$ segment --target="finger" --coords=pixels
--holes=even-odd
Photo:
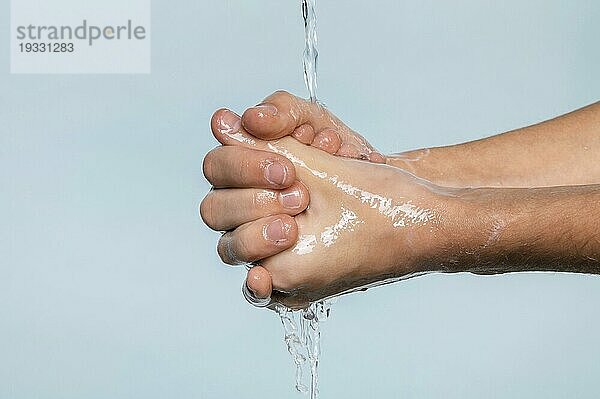
[[[361,153],[358,147],[352,144],[343,143],[337,153],[335,154],[344,157],[357,159],[361,159]]]
[[[327,112],[322,105],[302,99],[284,91],[278,91],[265,99],[260,105],[250,108],[243,113],[241,122],[244,129],[253,136],[266,140],[271,140],[280,138],[292,134],[300,125],[309,124],[317,131],[330,126],[331,122]]]
[[[386,162],[386,157],[380,153],[375,151],[373,151],[373,152],[369,154],[369,161],[376,163],[385,164]]]
[[[239,115],[227,109],[223,108],[215,112],[211,119],[211,130],[216,139],[222,144],[228,146],[240,146],[248,148],[264,148],[264,143],[246,132],[241,125],[241,119]]]
[[[296,139],[304,144],[310,144],[314,141],[315,134],[314,130],[311,125],[307,124],[303,124],[296,128],[292,134],[292,137],[296,138]]]
[[[371,149],[370,147],[364,145],[359,142],[356,144],[345,142],[344,143],[342,138],[342,142],[341,144],[335,153],[335,155],[353,159],[364,160],[374,163],[385,164],[386,162],[386,157],[380,153]],[[351,141],[356,142],[354,139]]]
[[[342,153],[357,153],[351,158],[366,160],[377,163],[383,163],[378,155],[380,155],[368,142],[365,138],[356,132],[348,128],[344,125],[337,125],[336,131],[340,139],[343,147],[344,144],[353,146],[342,151]],[[374,152],[375,154],[371,157]]]
[[[285,157],[275,153],[250,149],[242,147],[227,146],[214,148],[205,156],[203,164],[203,171],[205,178],[216,188],[260,188],[283,189],[292,185],[296,180],[296,173],[293,164]]]
[[[323,105],[302,99],[284,91],[278,91],[264,100],[261,104],[245,111],[241,119],[242,130],[247,136],[236,135],[236,139],[260,138],[266,140],[274,140],[291,134],[301,142],[309,144],[310,135],[326,129],[331,129],[335,130],[342,145],[346,144],[354,146],[358,153],[354,156],[342,155],[358,159],[367,160],[377,163],[382,163],[386,161],[378,154],[371,156],[375,149],[359,134],[349,129],[346,125],[333,115],[329,113]],[[355,153],[354,149],[346,149],[342,154]],[[312,133],[307,127],[312,128]]]
[[[248,288],[249,288],[256,298],[261,299],[265,299],[270,297],[272,292],[272,281],[271,276],[265,268],[261,266],[255,266],[249,270],[247,275],[246,282]]]
[[[307,208],[309,201],[309,192],[301,182],[295,182],[292,186],[284,190],[238,189],[226,189],[212,190],[204,199],[200,205],[200,215],[207,226],[214,230],[219,231],[231,230],[246,223],[270,216],[281,214],[293,216],[302,212]]]
[[[291,247],[296,242],[298,234],[298,229],[294,218],[288,215],[276,215],[247,223],[239,227],[235,230],[227,233],[222,236],[217,246],[217,251],[223,262],[232,265],[237,265],[249,263],[277,254]]]
[[[340,148],[342,144],[340,138],[337,133],[335,129],[328,128],[318,133],[312,143],[313,146],[331,154],[335,154]]]

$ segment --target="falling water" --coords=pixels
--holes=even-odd
[[[316,399],[318,395],[318,368],[321,350],[320,342],[321,338],[320,325],[329,317],[332,301],[322,301],[311,304],[306,310],[295,311],[278,304],[275,309],[279,315],[284,328],[284,339],[296,367],[296,390],[305,393],[310,392],[311,399]],[[316,0],[302,0],[302,13],[305,29],[305,47],[303,61],[305,82],[312,102],[317,102],[317,64],[318,60],[317,41],[316,18],[315,8]],[[308,378],[310,372],[310,386],[305,382]]]
[[[315,8],[316,4],[316,0],[302,0],[302,12],[305,28],[305,46],[303,62],[304,66],[304,75],[305,83],[308,89],[311,101],[316,103],[317,99],[316,93],[317,89],[317,64],[318,60],[317,41],[317,24]]]
[[[321,301],[310,305],[306,310],[294,311],[282,305],[277,305],[275,309],[280,316],[285,332],[284,339],[296,367],[296,388],[299,392],[306,393],[310,391],[311,399],[316,399],[318,396],[318,366],[321,352],[320,341],[320,324],[329,317],[331,305],[334,301]],[[310,374],[310,385],[307,383],[309,372]]]

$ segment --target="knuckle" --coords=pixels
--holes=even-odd
[[[216,226],[216,221],[214,213],[214,208],[213,204],[214,198],[212,192],[206,195],[200,204],[200,215],[204,223],[209,227],[214,230]]]
[[[231,249],[235,259],[239,263],[245,263],[257,260],[259,259],[256,254],[256,250],[255,246],[253,246],[251,241],[246,236],[242,234],[231,244]]]
[[[214,170],[214,164],[216,156],[217,149],[212,149],[214,150],[209,151],[204,158],[203,163],[203,173],[205,177],[209,182],[209,183],[214,184],[215,179]]]
[[[243,184],[249,184],[253,182],[253,178],[252,174],[257,172],[255,172],[257,168],[253,168],[253,163],[245,156],[244,156],[238,160],[240,161],[235,162],[235,168],[237,176],[239,176],[240,182]]]
[[[237,252],[235,251],[234,244],[235,241],[231,233],[225,233],[219,240],[217,247],[217,252],[219,256],[223,263],[231,265],[237,265],[242,263],[239,259]]]
[[[278,210],[281,206],[277,200],[278,197],[276,192],[271,190],[258,190],[252,194],[251,203],[253,209],[260,210],[270,210],[274,207]]]
[[[226,246],[225,241],[225,235],[223,235],[219,240],[217,244],[217,253],[223,263],[228,264],[228,260],[229,260],[226,255],[225,246]]]
[[[291,95],[288,91],[280,89],[280,90],[275,91],[272,96],[273,97],[279,98],[282,99],[291,97]]]

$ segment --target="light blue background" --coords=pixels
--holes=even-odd
[[[239,295],[244,271],[221,266],[214,249],[218,235],[205,228],[197,217],[197,204],[209,188],[201,174],[202,155],[215,145],[207,128],[210,114],[226,104],[239,112],[280,87],[304,95],[300,57],[304,43],[299,0],[205,0],[152,3],[152,75],[17,76],[8,74],[8,1],[2,0],[0,11],[0,177],[0,399],[68,398],[301,398],[292,391],[293,367],[282,341],[282,328],[274,314],[249,307]],[[600,89],[600,4],[597,0],[469,1],[320,1],[320,97],[341,117],[386,152],[462,142],[540,121],[598,100]],[[600,397],[600,278],[594,276],[530,274],[493,277],[429,276],[341,299],[324,329],[321,398],[595,398]]]

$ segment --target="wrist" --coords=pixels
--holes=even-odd
[[[421,149],[419,150],[414,150],[393,154],[386,156],[386,164],[402,169],[418,177],[431,180],[427,178],[429,174],[424,168],[421,161],[429,155],[430,149]]]
[[[506,189],[488,188],[463,190],[459,197],[464,207],[474,210],[472,219],[474,228],[470,234],[465,234],[463,243],[469,252],[459,256],[456,268],[460,271],[466,271],[481,274],[490,274],[527,271],[557,271],[598,273],[598,255],[600,247],[599,242],[594,238],[597,231],[598,221],[597,205],[600,198],[600,186],[581,186],[546,187],[523,189]]]
[[[512,189],[490,188],[456,189],[451,201],[446,238],[446,249],[440,262],[445,272],[469,272],[479,274],[496,274],[517,271],[524,271],[543,268],[539,263],[549,264],[554,261],[548,255],[551,251],[544,242],[546,233],[556,228],[557,219],[548,216],[561,217],[548,209],[553,201],[545,193],[553,189]]]
[[[493,267],[499,264],[498,258],[509,250],[515,237],[522,231],[527,210],[520,206],[518,199],[514,195],[514,190],[492,189],[460,189],[439,187],[436,193],[440,211],[439,221],[432,244],[427,249],[431,255],[424,264],[424,272],[435,272],[456,273],[460,272],[491,273],[499,272]]]
[[[509,224],[516,217],[514,205],[515,200],[507,190],[503,190],[499,196],[497,189],[459,188],[460,173],[453,172],[452,167],[455,163],[449,153],[445,170],[439,170],[436,160],[442,148],[434,148],[407,152],[387,157],[386,164],[404,170],[422,179],[421,184],[427,190],[422,196],[430,209],[434,210],[435,218],[429,225],[412,232],[413,238],[409,244],[413,248],[408,273],[439,272],[466,272],[477,268],[479,258],[487,251],[497,248],[498,241]]]
[[[437,186],[427,181],[420,180],[418,185],[421,189],[417,197],[420,201],[410,203],[416,206],[415,211],[419,213],[427,214],[426,221],[405,227],[396,231],[394,241],[398,250],[395,255],[397,262],[397,272],[398,276],[434,272],[453,272],[458,271],[453,263],[456,256],[477,240],[479,228],[472,223],[465,223],[468,219],[473,217],[472,212],[473,206],[457,199],[459,189]]]

